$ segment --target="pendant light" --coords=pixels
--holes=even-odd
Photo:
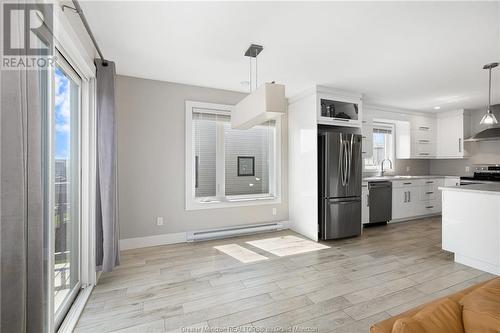
[[[498,124],[498,122],[495,116],[491,111],[491,70],[499,65],[499,63],[495,62],[493,63],[487,64],[483,66],[483,69],[488,69],[489,71],[489,92],[488,107],[486,113],[482,118],[480,122],[480,124],[490,125],[497,124]]]
[[[234,129],[248,129],[266,122],[273,119],[276,119],[284,115],[286,111],[285,85],[270,83],[265,83],[259,88],[257,82],[257,57],[263,49],[262,45],[251,44],[244,55],[250,58],[250,94],[247,96],[234,107],[231,113],[231,127]],[[252,65],[251,67],[252,58],[255,58],[255,88],[252,82]]]

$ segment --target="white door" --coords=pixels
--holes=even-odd
[[[420,187],[408,187],[410,188],[406,188],[407,192],[407,204],[408,202],[407,211],[407,216],[410,217],[414,216],[423,215],[425,214],[425,209],[423,203],[422,205],[421,197],[421,193]]]
[[[438,156],[446,158],[457,157],[463,157],[463,142],[464,130],[463,115],[452,115],[454,116],[445,117],[438,119]]]
[[[404,218],[408,217],[408,192],[407,188],[393,188],[392,199],[392,219],[395,220]]]
[[[51,122],[51,152],[50,156],[51,166],[50,184],[52,193],[51,199],[52,213],[50,217],[52,232],[53,266],[53,301],[55,328],[61,323],[79,291],[81,286],[80,272],[81,240],[81,194],[81,158],[81,126],[80,116],[81,102],[81,79],[69,64],[61,56],[52,71],[52,82],[53,98],[50,118]]]

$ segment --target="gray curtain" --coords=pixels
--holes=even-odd
[[[45,332],[47,320],[46,289],[46,245],[44,241],[44,217],[43,184],[45,170],[44,165],[44,111],[40,86],[41,78],[46,78],[43,71],[18,69],[16,70],[2,70],[0,81],[1,99],[1,111],[0,124],[1,142],[0,187],[1,191],[0,208],[1,214],[0,225],[1,281],[0,308],[1,314],[0,331],[12,333],[23,332]]]
[[[119,265],[119,239],[118,216],[117,165],[117,150],[116,133],[115,110],[115,63],[108,61],[105,63],[98,59],[95,60],[96,70],[96,78],[97,130],[97,167],[96,238],[97,242],[96,253],[96,264],[105,272],[110,272],[115,266]]]

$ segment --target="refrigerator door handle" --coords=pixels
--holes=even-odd
[[[341,180],[342,186],[345,186],[344,181],[344,175],[343,168],[344,162],[343,164],[344,154],[344,145],[342,133],[339,133],[340,138],[339,161],[339,176]]]
[[[347,184],[349,184],[351,179],[352,167],[353,148],[354,142],[354,135],[351,134],[351,136],[349,144],[349,152],[348,175]]]
[[[344,141],[344,186],[347,186],[348,182],[349,163],[349,156],[348,141]]]
[[[324,196],[327,192],[327,188],[330,186],[329,185],[326,181],[327,178],[328,180],[329,174],[327,166],[327,161],[329,157],[328,149],[329,147],[328,141],[326,136],[321,134],[320,138],[320,142],[322,146],[322,150],[324,153],[322,157],[322,169],[320,174],[321,176],[321,181],[319,185],[321,189]]]

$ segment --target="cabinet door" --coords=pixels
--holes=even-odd
[[[410,123],[407,121],[396,121],[396,158],[401,159],[407,159],[411,158],[411,138]]]
[[[464,155],[463,147],[464,133],[464,119],[462,114],[457,114],[459,115],[450,116],[438,119],[438,156],[444,158],[463,157]]]
[[[318,92],[316,96],[317,100],[317,120],[318,124],[344,126],[361,128],[363,116],[362,115],[362,100],[360,97],[350,96],[341,96],[324,92]]]
[[[393,188],[392,197],[392,219],[395,220],[404,218],[410,216],[408,210],[408,188]]]
[[[425,208],[421,200],[421,187],[410,187],[406,189],[408,193],[407,196],[407,208],[408,212],[407,215],[410,216],[415,216],[424,215],[425,213]]]

